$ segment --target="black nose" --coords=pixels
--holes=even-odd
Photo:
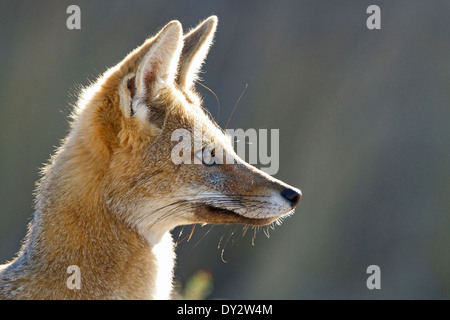
[[[292,207],[296,206],[300,201],[301,197],[301,192],[299,189],[298,192],[292,189],[288,188],[285,188],[281,193],[282,196],[289,201]]]

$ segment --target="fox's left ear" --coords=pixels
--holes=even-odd
[[[216,16],[211,16],[202,22],[194,29],[187,33],[184,37],[183,41],[184,43],[179,64],[179,72],[176,81],[180,87],[189,89],[194,83],[197,80],[200,69],[206,57],[212,42],[217,25],[218,19]]]

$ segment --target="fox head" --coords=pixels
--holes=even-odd
[[[155,241],[164,234],[179,225],[199,223],[265,225],[271,223],[292,212],[302,196],[299,190],[276,179],[248,164],[236,155],[230,140],[203,109],[201,97],[195,92],[194,83],[212,42],[218,19],[213,15],[183,36],[182,25],[177,21],[170,22],[155,36],[146,41],[115,66],[107,71],[90,87],[84,90],[75,113],[70,134],[64,146],[68,153],[65,158],[74,167],[84,168],[82,174],[92,173],[89,181],[79,180],[75,182],[79,188],[86,188],[94,182],[100,185],[99,196],[107,210],[151,241]],[[183,129],[192,134],[192,147],[188,157],[194,159],[191,164],[175,163],[172,156],[174,148],[180,141],[173,138],[173,131]],[[227,159],[233,159],[232,163],[207,163],[203,158],[214,156],[214,150],[220,150]]]

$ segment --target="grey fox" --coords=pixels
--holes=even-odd
[[[26,239],[17,257],[11,263],[0,266],[0,299],[168,299],[171,295],[174,259],[174,247],[170,231],[176,226],[195,223],[267,225],[292,212],[300,200],[301,192],[253,167],[237,156],[225,134],[203,110],[201,100],[193,87],[198,73],[212,42],[218,18],[212,15],[184,36],[180,22],[171,21],[156,35],[131,52],[118,64],[107,71],[91,86],[83,90],[74,113],[69,134],[45,168],[36,190],[35,210]],[[220,147],[227,157],[234,159],[234,164],[175,164],[171,159],[171,150],[178,141],[171,139],[172,131],[181,128],[191,131],[194,125],[201,129],[202,146],[189,156],[200,158]],[[77,266],[81,279],[79,288],[70,288],[67,283],[69,266]]]

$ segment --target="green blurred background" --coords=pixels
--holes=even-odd
[[[252,245],[253,229],[243,235],[241,226],[197,226],[189,243],[186,239],[177,246],[176,280],[183,284],[198,270],[204,270],[213,277],[213,286],[207,298],[256,299],[420,299],[450,298],[450,167],[450,1],[185,1],[10,1],[0,0],[0,263],[10,260],[19,248],[32,212],[34,182],[39,178],[39,169],[67,133],[69,115],[79,89],[115,63],[173,18],[179,20],[186,30],[211,14],[219,15],[219,28],[202,75],[203,83],[215,91],[221,102],[220,123],[223,127],[246,82],[249,86],[230,122],[230,128],[280,128],[280,169],[276,177],[301,189],[304,197],[295,214],[270,232],[270,239],[259,229]],[[66,9],[71,3],[81,7],[81,30],[68,30]],[[366,9],[372,3],[381,7],[381,30],[368,30]],[[368,290],[366,268],[373,263],[381,268],[381,290]],[[208,91],[198,86],[211,113],[217,117],[217,102]],[[181,240],[192,232],[190,226],[173,231],[175,240]]]

